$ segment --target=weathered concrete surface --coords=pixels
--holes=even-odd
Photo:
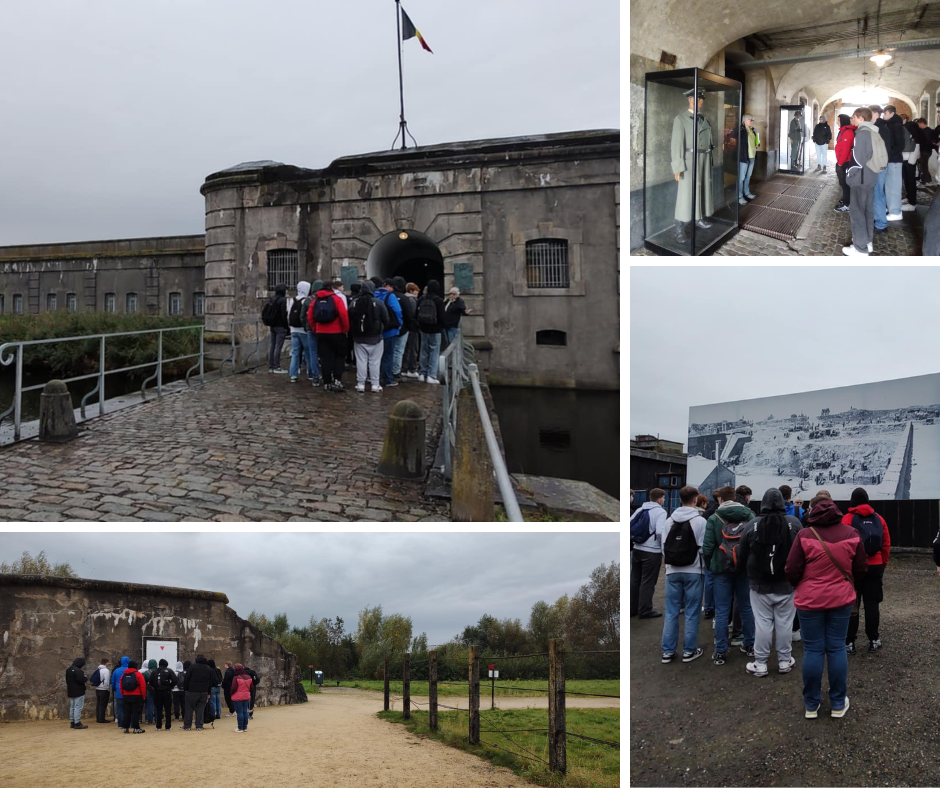
[[[39,427],[39,436],[41,440],[51,442],[66,442],[75,438],[78,433],[76,421],[67,385],[60,380],[51,380],[44,386],[41,396]]]
[[[620,502],[587,482],[549,477],[520,474],[512,474],[522,492],[538,505],[550,511],[565,515],[577,515],[581,520],[620,522]]]
[[[64,683],[65,670],[79,655],[86,659],[85,674],[90,677],[102,656],[110,658],[112,665],[119,665],[122,655],[139,661],[143,658],[143,636],[179,639],[179,660],[192,660],[201,653],[221,664],[227,659],[253,667],[262,679],[257,688],[257,705],[280,705],[306,701],[296,657],[227,607],[228,597],[220,593],[118,582],[0,574],[0,667],[0,720],[67,718],[69,706]],[[84,716],[94,717],[95,688],[88,685]]]
[[[412,380],[378,394],[330,393],[303,383],[289,384],[287,376],[262,373],[229,377],[87,422],[77,439],[61,446],[28,441],[0,450],[0,520],[229,521],[346,520],[411,521],[450,515],[448,505],[423,498],[423,482],[383,478],[376,472],[388,415],[399,400],[412,399],[428,415],[430,464],[440,425],[441,389]]]

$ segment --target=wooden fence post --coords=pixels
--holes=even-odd
[[[549,639],[549,689],[548,696],[549,752],[549,765],[552,772],[566,773],[566,717],[565,694],[565,656],[564,641],[560,639]]]
[[[410,700],[410,653],[406,652],[403,658],[403,719],[411,719]]]
[[[389,712],[390,704],[390,694],[388,668],[388,658],[387,654],[384,658],[383,676],[384,680],[384,710]]]
[[[431,730],[437,730],[438,726],[438,702],[437,669],[437,650],[432,650],[429,654],[429,726]]]
[[[471,645],[468,652],[469,662],[469,740],[470,744],[479,744],[480,736],[480,721],[479,717],[480,703],[479,694],[480,690],[479,673],[479,653],[478,646]]]

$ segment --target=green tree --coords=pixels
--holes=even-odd
[[[615,560],[609,567],[603,564],[592,572],[590,582],[583,585],[569,603],[565,615],[565,636],[568,648],[589,650],[594,648],[619,649],[620,643],[620,565]]]
[[[24,574],[63,577],[78,577],[68,562],[51,564],[47,558],[44,549],[34,559],[28,551],[24,551],[21,557],[11,563],[0,563],[0,574]]]
[[[543,601],[536,602],[532,608],[528,628],[529,637],[532,645],[536,652],[543,653],[547,651],[549,639],[564,637],[565,615],[569,601],[567,595],[563,595],[552,606]]]
[[[397,614],[384,615],[381,606],[368,607],[359,613],[359,622],[356,639],[359,658],[358,668],[361,676],[369,678],[377,678],[381,676],[385,656],[389,657],[390,662],[397,663],[411,644],[412,634],[412,618]]]

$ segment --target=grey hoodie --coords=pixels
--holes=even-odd
[[[763,581],[761,571],[756,565],[756,561],[752,549],[757,540],[757,526],[766,515],[772,512],[782,515],[790,527],[790,542],[787,553],[802,526],[795,516],[785,514],[786,503],[781,492],[776,488],[769,488],[763,495],[761,505],[761,514],[747,524],[741,539],[740,559],[746,568],[751,590],[761,594],[790,594],[794,592],[793,586],[786,580],[771,582]]]
[[[177,675],[178,681],[178,685],[173,687],[172,691],[175,692],[184,691],[182,690],[183,684],[183,679],[184,667],[182,661],[177,661],[175,667],[175,671]]]
[[[856,128],[851,158],[846,167],[846,183],[851,187],[870,189],[874,189],[878,175],[869,168],[865,166],[872,156],[872,134],[880,138],[879,129],[872,123],[863,121]]]
[[[311,284],[306,281],[299,281],[296,288],[297,292],[296,298],[287,298],[287,312],[289,316],[292,307],[295,300],[301,300],[301,301],[309,296]],[[289,324],[290,332],[293,333],[303,334],[306,330],[303,326],[299,327],[291,326]]]
[[[694,536],[699,547],[699,553],[695,562],[686,566],[678,566],[666,565],[666,575],[677,573],[703,574],[704,562],[701,556],[701,548],[703,543],[706,526],[706,521],[696,507],[680,506],[666,519],[661,521],[658,527],[658,537],[664,553],[665,540],[674,524],[691,521],[691,526]]]

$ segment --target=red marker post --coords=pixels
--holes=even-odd
[[[308,665],[308,669],[310,669],[310,680],[312,684],[314,680],[313,677],[313,667],[315,667],[311,664],[312,665]]]

